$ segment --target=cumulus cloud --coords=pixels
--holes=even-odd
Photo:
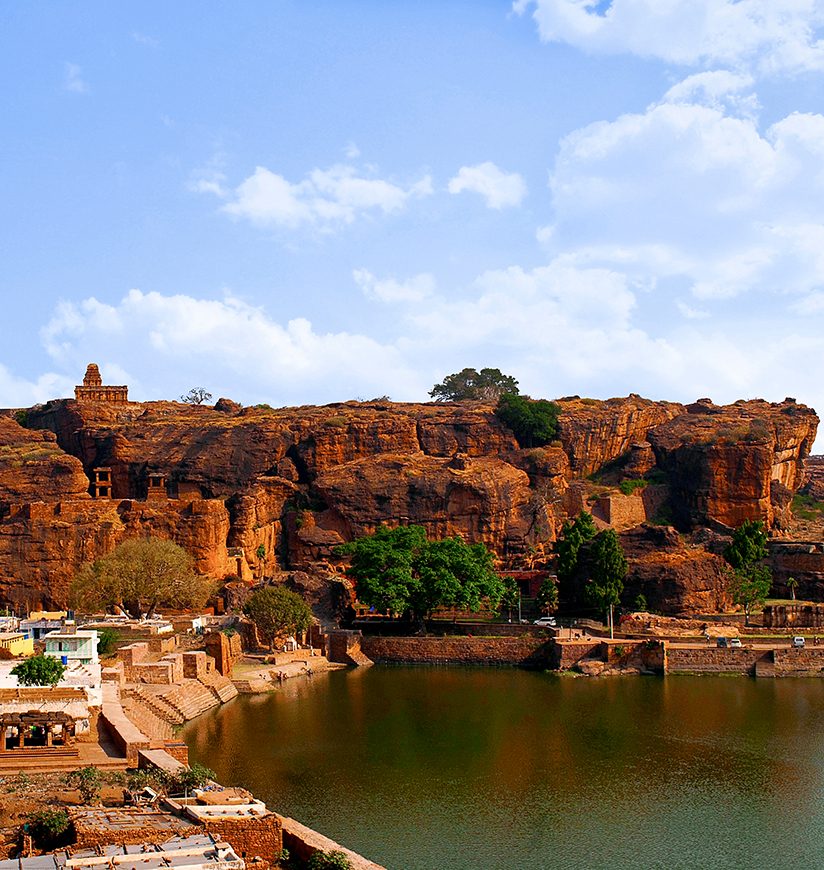
[[[435,293],[435,279],[430,273],[421,273],[401,282],[392,277],[379,279],[366,269],[361,268],[353,271],[353,279],[367,297],[384,303],[405,302],[419,302]]]
[[[631,265],[655,279],[680,276],[688,280],[694,294],[703,298],[733,296],[753,289],[803,294],[824,285],[824,259],[821,248],[824,214],[824,115],[794,113],[761,131],[753,117],[731,115],[720,106],[681,102],[701,84],[702,99],[707,85],[689,81],[670,90],[665,101],[649,107],[645,112],[621,116],[614,121],[591,124],[562,140],[551,180],[556,219],[549,245],[565,245],[579,263]]]
[[[489,208],[500,209],[519,205],[526,195],[527,189],[523,178],[517,173],[509,173],[502,170],[489,160],[478,165],[461,167],[456,175],[449,181],[448,189],[451,194],[458,194],[465,191],[473,192],[483,196]]]
[[[340,164],[324,170],[314,169],[300,182],[291,182],[282,175],[260,166],[229,194],[222,186],[222,178],[217,188],[209,190],[209,178],[201,182],[202,190],[228,196],[222,211],[231,216],[247,220],[259,226],[293,228],[308,225],[327,230],[353,222],[359,216],[372,212],[387,214],[402,211],[410,199],[427,196],[433,192],[430,176],[424,176],[407,187],[366,174],[362,174],[353,166]]]
[[[67,62],[64,70],[63,89],[69,92],[81,94],[89,91],[88,85],[83,78],[81,67],[78,64]]]
[[[717,65],[758,68],[762,73],[824,69],[824,42],[821,37],[824,24],[824,3],[818,0],[648,0],[517,0],[512,6],[519,15],[531,11],[543,41],[564,42],[589,52],[609,54],[628,53],[688,66]]]
[[[238,400],[304,404],[310,395],[317,402],[385,392],[391,383],[394,396],[413,395],[422,388],[395,348],[365,335],[344,332],[326,333],[316,331],[308,320],[299,317],[280,324],[264,311],[230,295],[218,300],[201,299],[186,295],[166,295],[134,289],[113,305],[91,297],[79,302],[62,303],[40,336],[51,357],[63,370],[82,372],[89,359],[116,361],[135,398],[173,398],[195,384],[204,386],[216,395],[234,393]],[[242,383],[245,395],[237,396],[237,385]]]

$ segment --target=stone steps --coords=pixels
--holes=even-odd
[[[171,725],[179,725],[186,721],[177,707],[171,704],[161,695],[156,695],[135,687],[127,690],[127,696],[135,700],[138,704],[142,704],[147,708],[156,716]]]
[[[194,718],[209,709],[221,703],[219,697],[207,686],[198,680],[186,679],[181,685],[173,687],[159,696],[167,703],[177,711],[184,721]]]
[[[207,674],[200,678],[200,682],[208,687],[221,704],[225,703],[238,695],[238,691],[231,679],[222,675],[215,671]]]

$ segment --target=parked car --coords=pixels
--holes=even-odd
[[[556,617],[552,616],[544,616],[535,620],[533,624],[537,626],[546,627],[557,627]]]
[[[792,638],[792,646],[795,648],[805,648],[805,637],[801,636],[796,636]]]
[[[721,647],[725,648],[728,647],[728,639],[723,636],[718,636],[716,639],[716,643],[717,647]]]
[[[728,644],[730,648],[743,648],[743,643],[739,637],[731,637]]]

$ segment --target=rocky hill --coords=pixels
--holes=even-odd
[[[213,407],[166,402],[140,403],[60,400],[0,418],[0,604],[64,604],[69,581],[81,563],[103,555],[128,536],[154,534],[176,540],[194,556],[199,570],[221,577],[255,578],[334,562],[333,547],[382,523],[419,523],[435,536],[456,534],[489,545],[509,568],[547,565],[547,555],[565,518],[585,507],[600,523],[628,531],[647,523],[676,524],[683,533],[708,525],[722,531],[748,518],[763,519],[774,529],[788,525],[790,496],[802,483],[803,465],[819,423],[814,411],[790,400],[776,404],[753,400],[719,408],[706,399],[687,406],[631,397],[601,401],[571,397],[560,400],[558,441],[543,448],[523,449],[489,406],[474,404],[343,403],[320,407],[246,409],[224,398]],[[628,542],[639,589],[667,582],[669,591],[659,596],[665,609],[688,611],[705,605],[716,594],[717,576],[705,549],[680,546],[676,538],[639,531]],[[107,480],[108,490],[92,486],[95,479]]]

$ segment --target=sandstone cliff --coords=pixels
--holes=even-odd
[[[719,409],[704,401],[687,407],[632,396],[603,402],[576,398],[562,399],[558,443],[524,451],[487,405],[471,404],[342,403],[321,407],[247,409],[225,399],[213,407],[164,402],[113,404],[59,400],[29,411],[26,430],[8,417],[0,417],[0,600],[62,605],[70,579],[81,564],[107,552],[125,537],[152,533],[178,541],[194,556],[200,571],[249,579],[332,561],[335,544],[386,523],[420,523],[433,535],[456,535],[491,546],[508,567],[540,565],[566,516],[584,507],[621,530],[668,512],[684,526],[717,522],[731,526],[751,516],[779,524],[786,513],[787,496],[801,484],[801,465],[815,435],[817,419],[813,411],[794,403],[745,402]],[[684,552],[644,531],[631,556],[640,590],[660,586],[661,608],[690,609],[715,599],[715,563],[697,551]],[[90,498],[90,481],[96,468],[111,469],[112,498]],[[648,476],[657,484],[628,498],[614,488],[619,481]]]

